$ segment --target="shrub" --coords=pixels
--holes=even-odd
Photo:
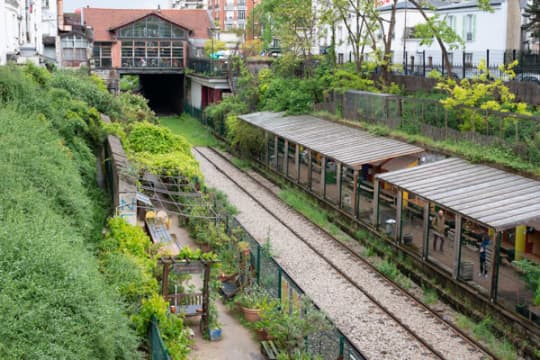
[[[145,122],[141,122],[133,125],[127,138],[127,142],[126,146],[129,150],[137,153],[142,152],[153,154],[165,154],[178,151],[189,154],[191,150],[191,146],[182,136],[173,134],[172,131],[167,128],[162,127]]]
[[[102,359],[119,358],[131,359],[140,357],[137,351],[138,339],[130,328],[116,290],[107,285],[98,269],[98,263],[88,248],[101,229],[102,204],[85,187],[72,153],[63,143],[62,137],[41,117],[25,113],[21,114],[15,107],[0,108],[0,150],[3,155],[0,161],[0,201],[2,208],[0,219],[0,238],[10,240],[0,242],[0,281],[2,288],[0,299],[0,319],[4,325],[0,331],[0,358],[7,359],[34,358],[89,358]]]

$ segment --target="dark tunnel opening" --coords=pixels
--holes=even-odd
[[[177,114],[182,113],[184,76],[176,74],[140,74],[140,80],[141,94],[149,101],[149,105],[152,110],[158,114]]]

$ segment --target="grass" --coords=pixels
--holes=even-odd
[[[287,204],[324,229],[341,242],[349,242],[354,240],[350,236],[341,230],[337,225],[330,222],[328,218],[328,214],[326,210],[321,209],[317,203],[309,196],[291,188],[287,188],[280,191],[278,195]]]
[[[246,170],[251,169],[251,166],[249,161],[244,159],[241,159],[234,157],[231,160],[231,162],[237,167],[241,169]]]
[[[492,321],[490,317],[488,317],[477,323],[465,316],[461,314],[457,316],[456,321],[457,326],[471,333],[474,338],[487,344],[493,353],[499,358],[505,360],[513,360],[518,358],[516,350],[512,344],[508,340],[499,338],[491,332],[491,327]]]
[[[163,116],[158,118],[160,125],[168,128],[175,133],[183,136],[194,146],[216,146],[220,143],[212,134],[209,129],[205,127],[196,119],[186,114],[182,114],[181,116]]]
[[[437,293],[434,289],[430,288],[424,288],[423,291],[423,302],[428,305],[431,305],[435,303],[439,300],[438,297]]]

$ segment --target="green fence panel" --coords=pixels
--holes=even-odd
[[[157,319],[153,316],[151,322],[149,326],[149,335],[148,333],[151,356],[151,360],[171,360],[171,358],[160,334]]]

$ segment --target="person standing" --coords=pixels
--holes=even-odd
[[[437,244],[438,238],[440,241],[440,252],[443,252],[444,244],[444,234],[446,227],[444,214],[443,210],[439,210],[433,222],[434,233],[434,237],[433,250],[436,251],[437,249]]]
[[[480,268],[480,272],[479,276],[482,277],[486,278],[487,276],[486,256],[486,252],[488,245],[489,247],[490,241],[489,237],[487,234],[483,234],[482,239],[480,246],[479,252]]]

